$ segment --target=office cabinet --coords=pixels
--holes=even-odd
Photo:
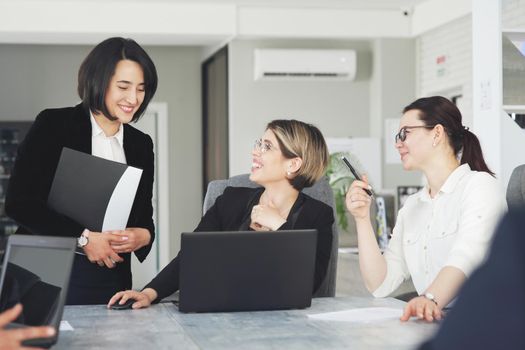
[[[9,181],[16,157],[17,147],[24,138],[32,123],[33,122],[0,122],[0,239],[15,232],[17,228],[16,223],[5,215],[5,197]]]

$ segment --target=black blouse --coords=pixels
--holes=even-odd
[[[334,219],[332,207],[301,192],[291,209],[286,222],[277,230],[308,229],[317,229],[318,233],[313,294],[317,291],[326,276],[331,255],[332,241],[332,226]],[[242,231],[249,230],[252,207],[258,204],[264,188],[227,187],[222,195],[218,197],[215,203],[202,218],[194,232],[213,231]],[[179,272],[180,252],[153,280],[144,287],[155,289],[158,295],[157,302],[163,298],[170,295],[179,289]]]

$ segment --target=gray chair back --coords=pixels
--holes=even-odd
[[[509,209],[525,206],[525,164],[519,166],[514,169],[509,180],[506,196],[507,204]]]
[[[248,174],[242,174],[230,178],[226,180],[216,180],[209,182],[203,205],[203,214],[214,204],[217,197],[222,194],[226,187],[230,186],[235,187],[250,187],[252,188],[259,187],[259,185],[251,181]],[[327,275],[314,297],[335,297],[338,250],[339,239],[336,220],[331,230],[333,235],[331,258],[329,262]],[[333,193],[326,177],[323,177],[311,187],[303,189],[304,193],[331,206],[335,210],[335,203]]]

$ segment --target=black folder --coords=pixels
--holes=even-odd
[[[91,231],[100,232],[111,230],[124,230],[126,226],[142,173],[141,169],[67,148],[63,148],[59,162],[48,198],[48,207],[78,222]]]

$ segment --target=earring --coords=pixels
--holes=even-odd
[[[292,175],[291,174],[290,170],[289,172],[288,170],[286,174],[288,175],[286,176],[288,176]]]
[[[433,142],[432,146],[435,147],[436,146],[436,142]]]

